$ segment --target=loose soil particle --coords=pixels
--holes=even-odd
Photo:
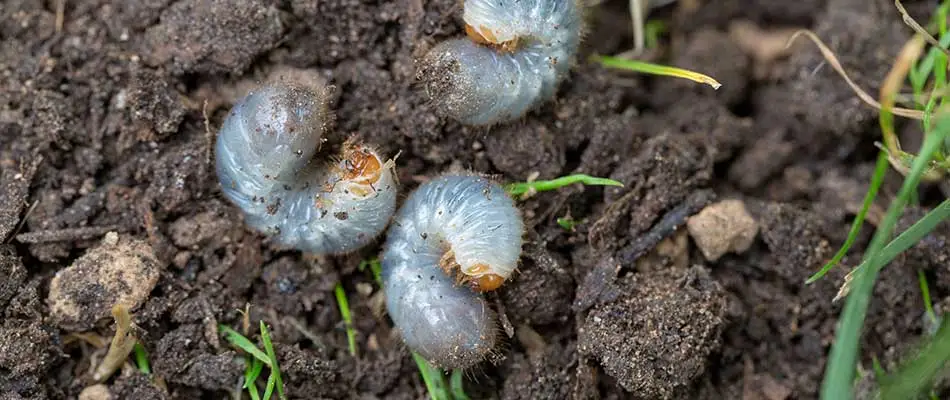
[[[755,220],[751,217],[742,201],[733,199],[719,202],[709,206],[696,215],[688,219],[687,226],[690,234],[705,257],[709,261],[715,261],[728,252],[741,253],[749,249],[753,242],[758,231],[758,227]]]
[[[113,306],[120,305],[133,310],[143,303],[157,283],[161,267],[150,246],[145,242],[133,239],[120,239],[115,232],[107,234],[100,245],[90,250],[68,267],[58,272],[50,284],[48,301],[53,319],[61,328],[73,331],[80,331],[93,328],[100,319],[109,317]]]
[[[703,267],[697,266],[686,270],[664,270],[644,276],[633,274],[619,282],[620,296],[614,301],[607,302],[594,310],[586,317],[584,325],[578,329],[579,351],[599,360],[608,374],[615,378],[621,386],[639,398],[671,399],[684,397],[690,384],[705,371],[708,355],[720,347],[719,336],[724,324],[725,300],[722,289]]]

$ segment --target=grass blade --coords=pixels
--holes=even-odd
[[[935,228],[940,223],[950,217],[950,199],[945,200],[906,230],[886,246],[881,252],[879,258],[884,264],[888,263],[902,253],[914,245]]]
[[[381,271],[381,263],[378,258],[374,257],[374,258],[362,260],[358,266],[358,270],[362,272],[368,267],[371,271],[373,275],[374,279],[379,286],[382,286]]]
[[[605,67],[655,75],[675,77],[690,80],[695,82],[709,85],[714,89],[719,89],[722,85],[718,81],[707,75],[692,71],[674,67],[615,57],[595,55],[591,57],[593,61],[597,62]]]
[[[244,388],[248,388],[252,385],[255,385],[257,379],[260,375],[263,369],[264,365],[261,361],[255,358],[251,358],[251,363],[247,370],[245,374],[245,381]]]
[[[907,13],[900,0],[895,0],[895,5],[901,15],[904,22],[909,26],[929,44],[942,51],[946,55],[950,56],[950,52],[941,46],[939,42],[925,29]]]
[[[937,332],[930,342],[922,348],[917,357],[904,365],[896,372],[885,379],[880,383],[881,389],[881,399],[888,400],[911,399],[915,398],[926,389],[930,387],[934,377],[944,366],[950,357],[950,318],[945,318],[941,324]]]
[[[918,269],[918,278],[922,296],[925,306],[925,310],[929,320],[930,320],[933,325],[937,325],[938,321],[932,305],[932,300],[930,295],[929,286],[923,271]]]
[[[143,373],[147,375],[151,374],[147,351],[141,343],[136,342],[133,348],[136,364],[139,370]]]
[[[356,358],[357,352],[355,337],[355,331],[353,327],[352,318],[346,295],[341,283],[338,283],[335,288],[335,295],[342,318],[344,322],[350,355]]]
[[[283,400],[286,398],[283,389],[283,385],[278,362],[269,333],[264,322],[260,320],[260,328],[263,345],[271,362],[270,361],[271,373],[271,377],[273,377],[275,382],[279,398]]]
[[[256,381],[260,374],[263,368],[264,363],[255,358],[252,358],[252,362],[246,371],[244,388],[246,388],[252,400],[260,400],[259,392],[257,388]]]
[[[950,217],[950,198],[935,208],[892,241],[880,251],[879,261],[882,265],[887,264],[899,255],[917,243],[934,229],[936,225]],[[853,274],[865,268],[868,263],[867,259],[852,271]]]
[[[825,59],[832,67],[846,82],[851,88],[854,93],[865,103],[876,109],[881,110],[881,104],[855,83],[849,76],[832,50],[825,45],[817,35],[810,31],[806,30],[801,30],[792,35],[788,42],[787,47],[791,45],[798,37],[804,36],[813,42],[819,49]],[[923,119],[923,113],[917,110],[902,108],[893,108],[891,111],[896,115],[919,120]]]
[[[919,156],[915,158],[911,169],[906,177],[897,197],[891,204],[882,222],[879,226],[868,248],[865,258],[867,265],[855,274],[852,287],[843,311],[829,357],[821,392],[821,399],[847,400],[853,398],[853,385],[860,343],[860,336],[876,277],[884,263],[880,254],[907,202],[911,193],[916,190],[922,175],[936,149],[942,144],[950,129],[950,118],[944,113],[938,119],[936,129],[925,137]]]
[[[454,400],[470,400],[464,390],[463,379],[463,375],[461,370],[454,370],[451,375],[450,382],[450,389]]]
[[[263,400],[270,400],[273,394],[274,389],[276,382],[276,374],[271,373],[268,378],[267,383],[266,381],[265,391],[263,396]]]
[[[225,333],[226,338],[229,342],[262,362],[271,368],[271,362],[268,356],[255,345],[247,338],[231,328],[224,325],[219,325],[219,330]]]
[[[250,398],[251,396],[251,400],[260,400],[260,395],[255,383],[248,387],[248,391]]]
[[[644,26],[644,31],[645,49],[653,49],[659,47],[659,37],[664,33],[668,32],[668,29],[665,23],[661,20],[648,20]]]
[[[862,207],[852,224],[851,228],[845,243],[830,261],[823,266],[819,271],[807,279],[806,284],[810,284],[820,279],[829,271],[841,261],[855,241],[866,217],[867,212],[871,207],[886,174],[889,163],[887,151],[880,151],[874,173],[869,189],[864,199]]]
[[[441,370],[430,366],[426,360],[414,352],[413,351],[412,356],[422,376],[423,381],[432,400],[451,400],[450,394],[446,391],[444,381]]]
[[[553,190],[576,183],[581,183],[587,185],[624,186],[622,183],[611,179],[594,177],[583,174],[576,174],[560,177],[552,180],[512,183],[507,185],[505,189],[511,196],[528,195],[539,192]]]
[[[872,366],[875,376],[876,381],[879,382],[886,378],[887,375],[879,360],[877,356],[872,356]]]
[[[901,153],[901,149],[894,131],[893,121],[895,98],[896,94],[907,77],[909,71],[919,58],[925,44],[921,36],[915,36],[903,46],[895,61],[893,66],[880,87],[881,109],[879,121],[884,141],[889,153],[893,156]]]

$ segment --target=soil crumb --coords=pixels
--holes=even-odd
[[[745,252],[752,244],[758,231],[758,226],[747,210],[742,200],[725,200],[708,206],[696,215],[688,219],[687,226],[690,234],[708,261],[715,261],[728,252],[739,253]]]
[[[246,69],[257,55],[272,48],[280,37],[282,29],[277,10],[260,1],[252,0],[185,0],[176,2],[162,12],[160,23],[148,29],[145,35],[145,48],[143,52],[146,62],[153,66],[164,66],[176,74],[195,73],[239,73]]]
[[[0,310],[3,310],[12,297],[16,294],[27,277],[27,272],[12,246],[4,245],[0,245],[0,276],[4,277],[0,281]]]
[[[615,301],[594,308],[586,318],[583,326],[578,331],[578,350],[599,360],[605,371],[617,380],[620,385],[638,398],[649,399],[686,398],[688,386],[706,370],[707,356],[720,347],[720,334],[723,328],[726,303],[723,290],[704,267],[695,266],[687,270],[666,269],[650,274],[630,274],[619,281],[621,295]]]
[[[88,330],[95,326],[100,319],[109,317],[112,307],[121,303],[131,310],[142,304],[157,283],[160,273],[160,265],[148,243],[135,239],[120,239],[116,233],[108,233],[100,245],[88,251],[70,266],[56,274],[50,284],[48,302],[54,322],[64,329],[74,331]]]

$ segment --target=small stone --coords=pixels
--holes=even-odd
[[[78,397],[79,400],[112,400],[113,397],[109,390],[107,386],[103,384],[97,384],[84,388],[80,393]]]
[[[91,329],[102,319],[111,317],[111,310],[114,305],[121,304],[132,310],[143,303],[157,283],[160,275],[160,265],[151,246],[145,241],[118,237],[116,233],[109,233],[98,246],[89,250],[68,267],[58,272],[51,281],[48,298],[53,320],[61,328],[72,331],[81,331]]]
[[[696,215],[688,219],[687,224],[688,231],[708,261],[715,261],[728,252],[741,253],[747,250],[753,242],[758,232],[758,225],[741,200],[725,200],[708,206]]]

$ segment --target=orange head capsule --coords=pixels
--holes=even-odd
[[[465,24],[465,31],[467,36],[473,41],[477,43],[495,48],[505,52],[513,52],[517,50],[519,45],[519,41],[517,38],[506,41],[499,40],[492,31],[492,30],[484,26],[476,28],[468,24]]]
[[[373,184],[378,180],[382,169],[382,164],[377,156],[366,148],[361,146],[354,146],[348,148],[344,155],[344,159],[340,162],[343,170],[343,180],[363,180],[365,184]]]
[[[476,278],[472,282],[472,288],[477,291],[481,292],[485,292],[492,291],[500,287],[504,283],[505,279],[499,275],[493,274],[486,274]]]
[[[467,271],[459,274],[467,276],[463,279],[471,284],[469,285],[475,290],[481,292],[485,292],[494,290],[501,286],[504,282],[505,278],[497,274],[490,272],[492,269],[488,264],[482,263],[478,263],[471,267]]]

